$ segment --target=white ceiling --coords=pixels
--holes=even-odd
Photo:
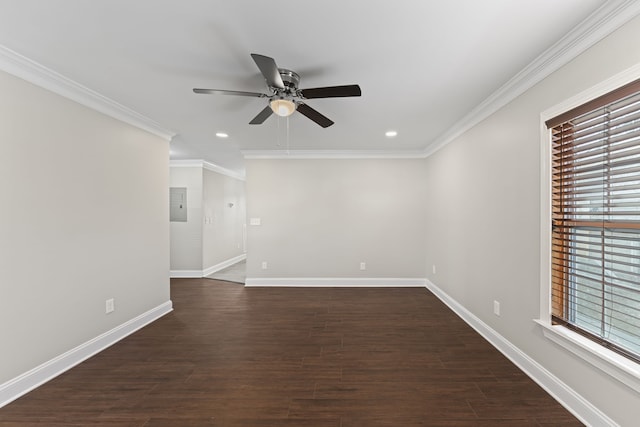
[[[177,134],[171,143],[172,159],[203,159],[233,171],[243,170],[242,150],[325,150],[417,152],[425,150],[456,123],[603,4],[605,0],[422,0],[367,1],[327,0],[308,1],[256,0],[214,1],[210,0],[0,0],[0,44],[149,118]],[[359,83],[363,97],[308,100],[308,104],[336,122],[325,130],[298,113],[288,120],[273,116],[260,126],[247,124],[267,104],[265,99],[193,94],[193,87],[266,92],[264,80],[250,56],[252,52],[274,57],[279,67],[295,70],[301,75],[300,88]],[[389,128],[399,132],[393,140],[383,135]],[[215,138],[216,131],[229,133],[228,139]]]

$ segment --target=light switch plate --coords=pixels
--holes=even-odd
[[[108,314],[114,311],[115,309],[114,300],[112,297],[111,299],[107,299],[105,303],[105,313]]]

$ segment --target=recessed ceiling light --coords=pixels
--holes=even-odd
[[[227,133],[221,132],[217,132],[216,135],[216,137],[221,138],[227,138],[229,135]]]
[[[391,137],[389,138],[397,136],[397,131],[391,130],[389,132],[388,130],[385,134],[386,137]]]

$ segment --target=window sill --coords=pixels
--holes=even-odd
[[[533,320],[542,327],[544,336],[569,351],[626,385],[635,391],[640,393],[640,365],[637,363],[601,346],[561,325],[552,325],[548,322],[538,319]]]

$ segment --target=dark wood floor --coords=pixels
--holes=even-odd
[[[382,289],[378,288],[245,288],[241,285],[205,279],[181,279],[171,281],[174,312],[0,410],[0,426],[221,426],[236,427],[293,426],[344,427],[401,426],[581,426],[578,421],[425,289],[413,288]]]

